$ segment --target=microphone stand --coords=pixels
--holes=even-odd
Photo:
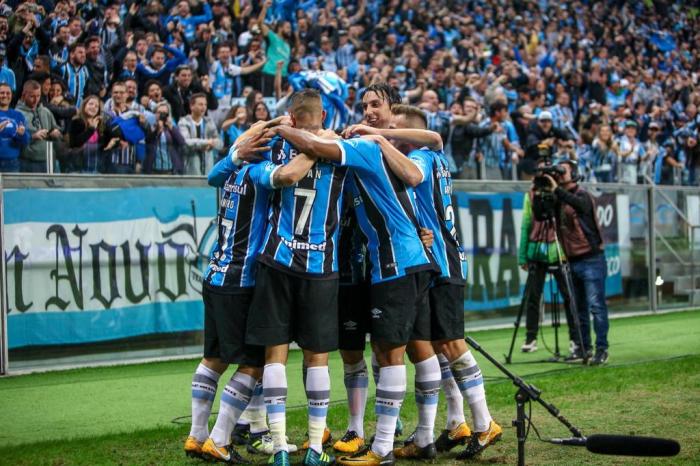
[[[516,429],[518,445],[518,466],[525,466],[525,443],[527,436],[527,423],[529,420],[525,410],[525,404],[531,401],[536,401],[546,409],[549,413],[563,424],[571,433],[574,437],[586,440],[581,431],[567,420],[553,404],[547,402],[541,398],[541,391],[533,385],[526,382],[521,378],[511,372],[492,356],[487,352],[474,340],[470,337],[466,337],[467,343],[473,348],[480,353],[509,378],[518,389],[515,396],[516,406],[516,419],[511,422]]]

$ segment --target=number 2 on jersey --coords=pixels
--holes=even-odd
[[[295,197],[300,198],[304,198],[304,203],[295,227],[294,235],[302,235],[310,215],[311,210],[316,195],[316,191],[312,189],[300,188],[295,188],[294,193]]]
[[[457,232],[455,222],[455,213],[453,207],[450,205],[448,205],[445,210],[445,216],[446,224],[452,224],[452,226],[450,230],[450,233],[456,240],[457,236]]]

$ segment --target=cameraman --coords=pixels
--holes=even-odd
[[[521,347],[521,352],[533,352],[537,350],[537,335],[539,327],[540,305],[547,272],[551,271],[563,296],[563,302],[569,331],[570,343],[577,341],[571,321],[572,313],[569,304],[571,300],[561,270],[557,265],[566,261],[560,241],[557,245],[555,217],[557,208],[556,199],[552,193],[543,189],[542,182],[546,182],[541,173],[552,172],[558,168],[551,165],[550,158],[542,158],[537,161],[538,176],[534,179],[531,187],[524,200],[521,234],[518,258],[520,267],[528,273],[523,301],[526,311],[526,341]]]
[[[571,360],[583,358],[583,351],[591,353],[590,316],[592,312],[596,337],[596,350],[590,365],[598,365],[606,363],[608,359],[608,312],[605,295],[605,283],[607,272],[603,240],[596,216],[595,202],[591,194],[577,184],[579,177],[577,163],[568,159],[557,164],[564,169],[557,179],[548,174],[542,175],[547,181],[549,190],[553,192],[559,204],[558,219],[560,236],[564,250],[570,264],[584,348],[577,347],[574,356]]]

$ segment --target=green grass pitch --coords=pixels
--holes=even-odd
[[[200,461],[184,458],[181,445],[188,432],[190,380],[197,360],[189,360],[36,374],[0,379],[0,465],[197,465]],[[681,444],[681,455],[668,459],[640,459],[592,455],[582,448],[560,447],[539,442],[532,430],[526,446],[528,464],[699,464],[700,457],[700,311],[612,320],[610,335],[610,364],[600,368],[535,362],[548,356],[539,339],[540,352],[532,354],[515,353],[510,369],[541,389],[546,400],[556,405],[569,420],[586,434],[601,433],[656,436],[677,439]],[[486,378],[487,399],[493,416],[504,428],[503,440],[485,451],[475,463],[514,464],[517,457],[515,431],[510,425],[515,413],[514,388],[487,360],[476,354]],[[304,436],[306,421],[305,398],[302,386],[300,353],[293,352],[288,366],[289,392],[288,430],[292,442],[300,444]],[[331,360],[332,404],[327,422],[336,438],[344,432],[347,414],[340,357],[334,353]],[[511,329],[476,332],[471,334],[483,347],[502,361],[510,341]],[[539,406],[533,404],[533,421],[544,437],[567,437],[569,432]],[[409,392],[401,412],[408,433],[415,426],[416,412],[413,394]],[[374,431],[373,399],[369,399],[365,429],[370,433]],[[436,436],[445,423],[445,408],[441,399],[436,428]],[[453,459],[455,454],[440,456],[433,464],[448,465],[461,464]],[[551,346],[553,339],[552,330],[544,331],[546,342]],[[267,458],[255,457],[255,464],[263,464]],[[411,392],[412,369],[409,363],[409,388]],[[218,395],[213,408],[218,409]]]

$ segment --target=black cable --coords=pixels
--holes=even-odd
[[[528,398],[528,415],[526,416],[527,424],[527,428],[525,434],[525,442],[529,436],[530,431],[530,427],[532,424],[531,418],[532,412],[532,400]]]

